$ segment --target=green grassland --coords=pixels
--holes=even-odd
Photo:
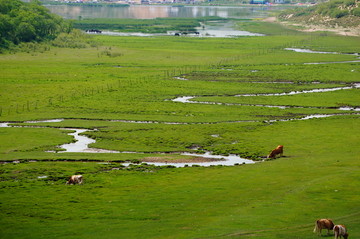
[[[351,238],[360,238],[359,148],[360,116],[357,112],[338,110],[340,106],[359,107],[359,89],[281,96],[235,96],[241,94],[264,94],[350,86],[360,80],[360,62],[333,63],[358,60],[356,56],[340,54],[307,54],[284,50],[289,47],[344,53],[360,53],[360,38],[335,36],[322,33],[305,34],[289,31],[279,26],[256,23],[254,33],[272,29],[275,35],[260,37],[219,38],[155,37],[119,37],[99,35],[93,37],[94,46],[85,48],[62,48],[54,47],[42,52],[22,52],[0,55],[0,121],[23,127],[0,127],[0,160],[12,163],[0,164],[0,238],[267,238],[319,238],[312,232],[316,218],[332,218],[336,224],[346,224]],[[186,158],[178,153],[211,151],[215,154],[236,154],[260,161],[278,144],[284,144],[284,157],[248,165],[180,168],[162,167],[141,164],[124,167],[122,161],[141,161],[149,157],[165,158],[169,160]],[[135,153],[66,153],[45,152],[61,150],[56,146],[74,141],[65,128],[82,128],[94,130],[83,133],[96,140],[90,147],[122,151],[131,151]],[[65,185],[66,179],[71,174],[84,174],[84,185]],[[184,103],[170,101],[180,96],[194,96],[193,101],[215,102],[220,104]],[[327,118],[304,120],[294,120],[313,114],[336,114]],[[26,123],[24,120],[65,119],[60,122]],[[255,104],[293,106],[285,109],[251,106]],[[325,62],[330,64],[303,64]]]

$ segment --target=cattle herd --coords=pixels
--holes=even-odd
[[[343,225],[335,225],[332,220],[328,219],[320,219],[315,222],[314,234],[315,233],[316,233],[321,236],[321,233],[322,229],[326,229],[329,236],[331,229],[334,233],[335,237],[335,239],[345,238],[343,239],[348,239],[349,234],[347,232],[347,228]],[[78,184],[82,184],[83,182],[83,176],[81,175],[71,175],[66,183],[67,184],[71,185]],[[267,157],[268,158],[276,158],[276,156],[280,154],[281,157],[283,153],[283,145],[279,145],[273,150],[271,152]]]
[[[337,239],[342,238],[347,239],[349,235],[345,226],[343,225],[335,225],[332,220],[328,219],[320,219],[315,222],[314,234],[315,233],[319,234],[317,235],[321,235],[322,228],[323,229],[327,229],[329,236],[330,230],[333,230],[335,237],[335,239]]]
[[[99,34],[103,32],[101,30],[93,29],[89,29],[85,31],[88,33],[95,33]]]

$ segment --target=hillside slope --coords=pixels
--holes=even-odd
[[[311,7],[303,8],[297,8],[285,11],[278,16],[281,21],[285,21],[292,25],[300,26],[304,27],[308,31],[317,31],[322,30],[335,31],[344,35],[360,36],[360,10],[359,5],[360,1],[356,0],[333,0],[328,2],[322,3]]]

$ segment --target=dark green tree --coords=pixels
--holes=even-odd
[[[18,44],[22,42],[39,42],[56,38],[62,32],[71,32],[71,26],[70,22],[66,21],[59,16],[51,13],[48,9],[41,5],[41,2],[37,0],[33,0],[29,3],[23,2],[20,0],[0,0],[0,48],[7,48],[13,44]]]

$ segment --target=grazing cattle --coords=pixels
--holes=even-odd
[[[90,29],[85,31],[88,33],[99,33],[99,34],[103,32],[100,30],[94,29]]]
[[[281,157],[283,154],[283,145],[280,145],[278,146],[273,150],[271,152],[267,157],[268,158],[276,158],[276,157],[279,153]]]
[[[67,182],[67,184],[82,184],[83,180],[83,176],[81,175],[72,175]]]
[[[334,227],[334,222],[333,224],[332,220],[328,219],[320,219],[315,222],[315,224],[314,233],[318,233],[316,234],[321,235],[322,228],[323,229],[327,229],[328,231],[328,236],[331,229],[332,231]]]
[[[347,239],[349,234],[348,234],[345,226],[343,225],[335,225],[333,229],[335,237],[335,239],[342,238]]]

